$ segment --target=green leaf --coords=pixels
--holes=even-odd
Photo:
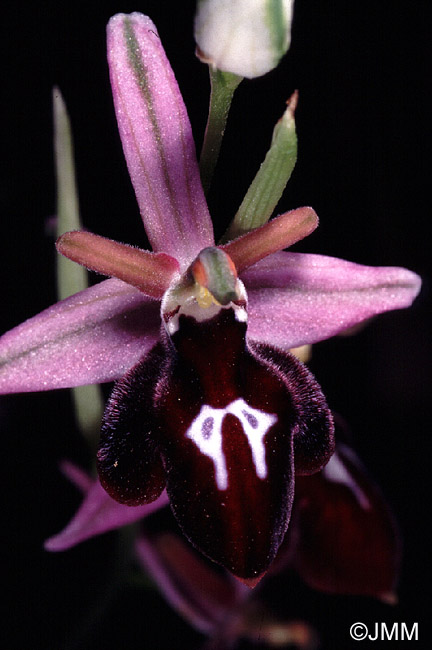
[[[297,140],[295,128],[294,112],[297,100],[297,93],[293,94],[283,115],[274,128],[271,145],[261,166],[250,186],[234,218],[223,239],[226,242],[267,223],[280,199],[294,168],[297,157]]]
[[[68,231],[82,229],[79,211],[79,205],[74,162],[73,145],[70,121],[63,98],[58,88],[53,89],[54,137],[54,146],[57,192],[57,237]],[[71,389],[73,398],[76,422],[80,431],[93,448],[97,443],[101,420],[104,408],[104,401],[99,385],[88,385]],[[88,287],[88,274],[85,268],[58,254],[57,259],[57,296],[61,300]]]
[[[81,230],[82,226],[79,213],[79,205],[75,172],[72,136],[69,118],[63,98],[58,88],[53,89],[54,135],[54,145],[57,191],[57,237],[70,230]],[[88,287],[88,274],[84,268],[59,255],[57,259],[57,286],[58,298],[61,300]]]

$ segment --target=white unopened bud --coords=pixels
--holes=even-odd
[[[249,78],[260,76],[275,68],[282,57],[286,52],[290,43],[292,15],[294,0],[199,0],[195,20],[195,37],[198,47],[197,53],[200,59],[216,68]]]

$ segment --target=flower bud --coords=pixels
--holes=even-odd
[[[198,47],[196,52],[200,59],[216,68],[249,78],[260,76],[274,69],[289,48],[293,6],[294,0],[199,0],[195,21],[195,36]]]

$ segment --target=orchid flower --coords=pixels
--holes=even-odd
[[[141,517],[169,500],[176,519],[188,539],[203,553],[252,587],[269,568],[284,538],[290,520],[296,476],[314,474],[328,462],[334,449],[332,416],[317,381],[289,349],[331,337],[379,313],[409,306],[420,289],[420,280],[413,272],[393,267],[372,268],[324,256],[282,252],[287,247],[309,234],[317,225],[316,213],[308,206],[288,212],[222,246],[215,246],[212,225],[201,185],[189,120],[181,96],[153,22],[141,14],[113,16],[108,26],[108,54],[113,95],[122,144],[144,225],[154,252],[141,250],[85,232],[67,233],[58,240],[58,250],[71,259],[111,278],[60,302],[4,335],[0,343],[0,391],[7,392],[45,390],[118,380],[105,411],[97,460],[100,482],[88,486],[87,496],[67,542],[50,542],[48,548],[63,548],[91,535]]]
[[[275,637],[293,642],[309,636],[312,632],[306,624],[286,617],[287,607],[282,616],[275,614],[266,602],[266,594],[277,591],[279,600],[286,603],[286,593],[292,592],[295,572],[307,587],[321,593],[372,597],[387,604],[395,603],[395,585],[398,577],[400,557],[400,538],[393,516],[381,492],[368,475],[353,448],[343,441],[345,425],[336,417],[338,440],[335,453],[322,471],[311,476],[297,478],[292,521],[275,561],[257,589],[251,591],[225,571],[221,571],[191,547],[181,535],[167,508],[162,506],[153,517],[141,521],[134,544],[137,562],[152,579],[166,600],[190,625],[210,638],[209,647],[232,648],[240,638],[259,639],[262,643]],[[61,471],[85,494],[96,496],[95,485],[89,476],[69,463],[64,463]],[[85,511],[66,532],[48,541],[48,547],[53,550],[77,541],[76,535]],[[111,511],[122,509],[125,515],[136,510],[116,504]],[[104,518],[93,513],[93,520],[103,523]],[[154,509],[156,502],[140,508]],[[90,499],[87,498],[87,516],[90,512]],[[102,497],[103,491],[99,484],[98,490]]]
[[[293,571],[311,588],[319,592],[342,595],[370,596],[388,604],[395,603],[395,585],[398,575],[400,556],[400,540],[393,516],[383,496],[367,474],[353,448],[338,440],[335,453],[322,471],[310,477],[302,477],[297,481],[293,520],[283,544],[273,565],[257,589],[252,592],[236,581],[227,572],[222,573],[184,542],[173,526],[170,518],[158,516],[144,522],[135,543],[138,562],[153,579],[167,600],[191,625],[210,636],[222,635],[228,648],[230,636],[250,635],[254,631],[253,618],[248,615],[260,604],[264,606],[266,586],[273,581],[279,592],[284,585],[290,590]],[[271,619],[264,608],[257,620],[269,623],[269,632],[283,624]],[[265,623],[261,627],[261,641],[265,639]],[[283,622],[287,634],[290,626]]]

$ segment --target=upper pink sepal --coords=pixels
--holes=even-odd
[[[120,134],[128,167],[148,237],[154,251],[162,251],[176,257],[184,270],[196,256],[200,250],[214,243],[212,225],[201,184],[192,133],[185,106],[175,78],[162,46],[155,26],[149,18],[139,13],[118,14],[109,21],[107,29],[108,45],[108,58],[113,95]]]
[[[245,284],[249,300],[248,308],[249,316],[248,335],[250,339],[267,343],[286,349],[314,343],[331,337],[379,313],[407,307],[412,303],[420,290],[421,280],[418,275],[404,268],[390,267],[370,267],[327,256],[297,253],[279,252],[265,258],[243,273],[241,277]]]
[[[84,500],[73,518],[61,532],[46,540],[44,545],[46,550],[53,551],[63,551],[92,537],[137,521],[168,504],[168,498],[165,492],[154,502],[134,508],[119,504],[110,497],[97,480],[91,482],[85,494]]]
[[[120,377],[152,347],[159,337],[160,320],[159,303],[147,297],[137,289],[117,279],[109,279],[74,295],[52,306],[3,335],[0,340],[0,393],[29,392],[111,381]]]

